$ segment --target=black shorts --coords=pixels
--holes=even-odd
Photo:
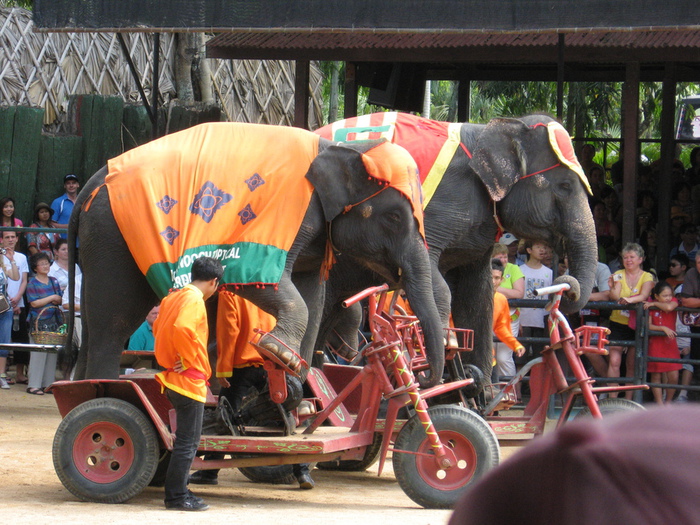
[[[626,325],[612,321],[610,321],[609,325],[610,333],[607,337],[608,340],[613,341],[617,340],[634,341],[635,339],[635,330],[631,329],[628,325]]]

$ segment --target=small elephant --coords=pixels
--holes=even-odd
[[[230,123],[203,124],[154,141],[116,157],[94,175],[79,194],[69,223],[70,255],[75,261],[75,238],[80,238],[80,263],[83,271],[82,322],[83,330],[77,377],[116,378],[123,344],[156,302],[172,288],[187,284],[191,262],[202,255],[215,256],[225,266],[224,281],[239,294],[278,319],[275,328],[258,343],[269,350],[279,351],[277,339],[298,353],[304,336],[313,344],[323,301],[324,277],[337,253],[403,286],[424,327],[431,373],[422,378],[426,385],[436,384],[441,378],[444,361],[442,326],[432,292],[431,271],[424,237],[416,165],[405,149],[385,141],[338,145],[297,128]],[[301,357],[310,363],[311,354],[303,351]]]
[[[589,185],[574,155],[569,135],[561,125],[548,116],[535,115],[517,119],[495,119],[485,125],[439,122],[411,115],[393,112],[372,114],[337,122],[315,131],[322,137],[346,141],[385,138],[406,148],[418,163],[424,196],[425,225],[436,301],[444,324],[451,311],[456,326],[475,330],[474,350],[465,360],[477,365],[489,378],[492,364],[492,308],[493,292],[490,274],[491,250],[500,230],[505,229],[518,237],[545,240],[561,255],[568,254],[571,274],[581,283],[581,296],[574,302],[565,298],[561,310],[567,313],[579,310],[587,301],[593,285],[597,260],[597,246],[593,219],[588,205]],[[327,285],[325,314],[316,346],[321,349],[327,338],[338,336],[345,341],[354,341],[357,323],[356,313],[341,311],[338,300],[355,290],[380,281],[369,272],[339,260]],[[450,288],[443,278],[449,271]]]

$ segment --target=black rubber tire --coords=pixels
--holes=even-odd
[[[244,398],[241,408],[241,413],[244,425],[263,426],[280,422],[279,413],[275,404],[270,400],[268,390],[263,392],[248,396]],[[239,469],[242,474],[251,481],[256,483],[279,484],[292,484],[296,482],[296,478],[293,473],[292,465],[276,465],[270,466],[243,467]]]
[[[115,398],[98,398],[86,402],[76,407],[61,421],[55,434],[52,453],[55,471],[63,485],[74,495],[84,501],[103,503],[122,503],[139,494],[151,481],[158,465],[160,445],[154,425],[140,410],[130,403]]]
[[[450,448],[455,452],[458,465],[448,470],[440,470],[431,457],[409,453],[401,453],[400,450],[432,455],[432,448],[421,423],[417,415],[413,416],[400,431],[396,441],[392,459],[394,473],[402,489],[413,501],[426,508],[453,508],[469,486],[500,462],[500,450],[497,438],[490,426],[478,415],[462,407],[454,405],[443,405],[429,408],[428,412],[443,445]]]
[[[642,405],[633,401],[623,398],[606,398],[598,401],[599,408],[603,417],[607,417],[612,415],[634,411],[646,410]],[[576,419],[592,418],[590,408],[586,406],[573,418]]]
[[[382,433],[375,433],[373,441],[367,448],[363,457],[361,460],[340,460],[324,462],[318,462],[317,467],[322,470],[356,472],[364,471],[377,462],[381,451],[382,437]]]

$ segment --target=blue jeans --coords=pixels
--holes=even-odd
[[[13,310],[11,307],[9,310],[1,314],[0,315],[0,343],[10,343],[11,339],[13,319]],[[3,348],[0,352],[0,357],[7,357],[9,354],[9,350]]]
[[[190,469],[197,450],[201,435],[204,409],[204,403],[192,399],[168,389],[166,393],[176,412],[177,427],[175,440],[165,480],[165,503],[174,503],[178,504],[183,502],[188,492],[187,484]]]

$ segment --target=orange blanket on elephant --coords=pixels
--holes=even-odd
[[[228,123],[213,123],[198,126],[155,140],[109,161],[106,182],[115,219],[139,267],[159,295],[164,296],[171,287],[179,288],[187,284],[192,262],[200,256],[211,256],[221,261],[225,268],[223,282],[246,284],[254,283],[271,284],[279,282],[285,265],[287,253],[297,234],[314,189],[305,176],[318,152],[319,136],[297,128]]]
[[[136,262],[157,294],[163,298],[170,288],[180,288],[189,283],[191,263],[199,257],[208,255],[221,261],[225,270],[222,282],[230,284],[275,284],[280,281],[288,254],[309,205],[314,188],[305,176],[318,153],[319,136],[298,128],[232,123],[211,123],[193,127],[146,144],[109,161],[105,183],[116,222]],[[401,192],[411,203],[416,221],[424,238],[421,192],[415,163],[407,151],[391,143],[382,143],[362,154],[363,164],[371,178],[381,187],[389,186]],[[351,207],[361,201],[345,203]],[[89,202],[83,208],[89,212]]]

